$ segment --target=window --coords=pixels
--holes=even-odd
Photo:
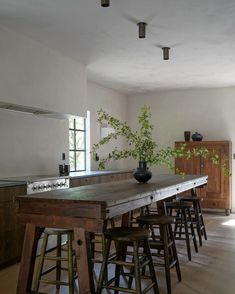
[[[73,118],[69,119],[69,155],[70,167],[70,171],[74,172],[75,171],[85,171],[86,169],[86,119],[81,117],[75,117],[77,118]]]

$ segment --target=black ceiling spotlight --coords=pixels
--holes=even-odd
[[[147,23],[143,22],[140,22],[137,24],[139,28],[139,38],[145,38],[146,36],[146,27]]]
[[[101,0],[101,6],[104,7],[109,7],[110,5],[110,1],[108,0]]]
[[[163,52],[163,59],[165,60],[169,60],[169,52],[170,48],[168,47],[164,47],[162,48]]]

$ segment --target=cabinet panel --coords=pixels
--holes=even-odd
[[[175,165],[179,171],[183,172],[187,174],[192,174],[199,175],[200,173],[200,159],[199,157],[195,157],[188,160],[187,160],[184,158],[177,158],[175,161]]]
[[[130,172],[124,172],[109,174],[103,174],[95,176],[89,176],[81,178],[71,178],[70,181],[70,187],[76,187],[86,185],[96,184],[114,181],[129,179],[133,178],[133,174],[130,170]]]
[[[181,144],[186,144],[189,149],[196,148],[205,147],[211,152],[215,152],[219,157],[220,164],[218,165],[213,164],[209,159],[198,157],[188,160],[184,158],[178,159],[175,160],[176,169],[177,168],[183,171],[187,174],[195,174],[208,175],[208,182],[207,186],[202,189],[198,189],[200,195],[203,199],[202,205],[204,208],[208,208],[225,209],[227,215],[231,209],[231,176],[226,176],[221,168],[225,160],[228,160],[227,165],[231,173],[231,141],[201,141],[199,142],[176,142],[175,145],[177,148]]]
[[[16,262],[20,261],[21,254],[24,235],[24,229],[22,226],[21,229],[13,230],[2,232],[0,234],[0,241],[1,239],[0,248],[0,269]]]
[[[26,186],[18,186],[14,187],[8,187],[0,188],[0,269],[20,260],[21,252],[23,243],[24,231],[24,226],[18,223],[16,215],[16,206],[14,201],[14,197],[18,195],[22,195],[26,194]]]

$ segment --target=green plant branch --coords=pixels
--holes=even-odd
[[[164,149],[158,149],[158,145],[153,139],[153,126],[151,122],[151,114],[150,107],[146,105],[142,107],[138,120],[140,126],[138,131],[133,131],[128,124],[110,115],[102,109],[98,111],[98,122],[102,125],[108,125],[115,130],[106,137],[102,138],[97,144],[94,144],[91,151],[93,159],[96,159],[96,154],[98,149],[112,141],[122,137],[125,139],[129,149],[120,150],[116,147],[104,158],[99,161],[99,169],[104,169],[107,163],[111,160],[116,160],[128,158],[132,158],[139,161],[146,161],[151,166],[164,166],[177,173],[183,175],[184,173],[177,169],[175,171],[175,166],[172,159],[179,158],[185,158],[189,160],[194,157],[200,157],[209,159],[214,165],[220,165],[225,175],[229,175],[228,157],[220,159],[218,155],[214,150],[210,151],[204,147],[189,149],[186,144],[182,144],[177,148],[168,147]]]

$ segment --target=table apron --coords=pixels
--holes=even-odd
[[[57,216],[39,215],[29,214],[25,214],[20,213],[18,216],[19,221],[24,224],[29,224],[31,223],[38,227],[47,227],[60,228],[67,229],[82,228],[87,231],[93,232],[100,233],[103,231],[103,220],[98,219],[86,218],[81,218]]]

